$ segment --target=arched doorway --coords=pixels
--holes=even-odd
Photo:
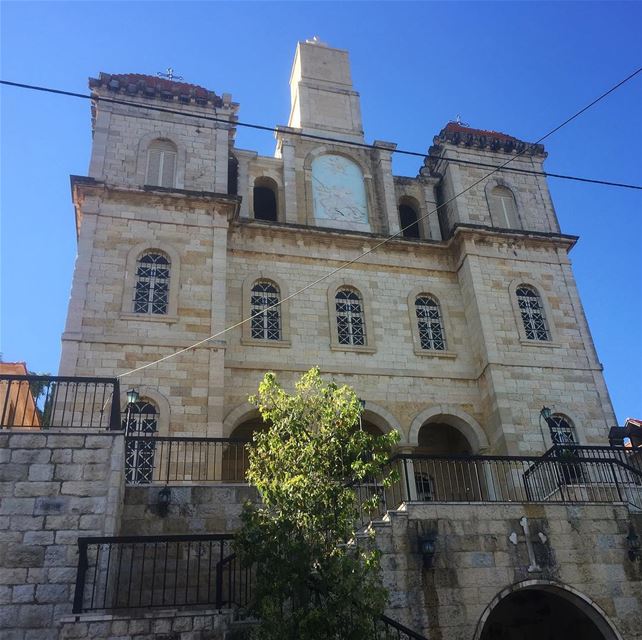
[[[489,608],[480,621],[481,631],[475,637],[479,640],[567,640],[571,638],[580,638],[584,640],[615,640],[619,637],[601,613],[585,599],[576,593],[556,586],[543,583],[535,586],[513,589],[506,595],[498,598],[494,607]]]
[[[439,421],[428,421],[419,429],[416,452],[420,457],[413,459],[416,495],[418,501],[443,501],[447,502],[470,501],[478,499],[481,493],[474,462],[464,459],[473,453],[472,445],[460,430],[448,423]]]
[[[235,428],[230,435],[229,442],[223,445],[222,466],[222,480],[226,482],[246,482],[245,476],[249,463],[247,447],[252,441],[255,432],[264,430],[268,427],[259,416],[244,421]]]

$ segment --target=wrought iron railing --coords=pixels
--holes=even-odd
[[[155,436],[151,434],[147,436],[127,436],[125,468],[127,484],[202,482],[220,481],[218,482],[241,483],[246,482],[245,476],[248,466],[247,442],[239,439],[168,436]]]
[[[119,380],[115,378],[65,377],[57,376],[14,375],[2,374],[0,378],[0,428],[73,428],[99,430],[113,429],[117,430],[121,429]]]
[[[398,480],[387,487],[373,480],[356,487],[360,523],[365,524],[384,515],[387,509],[397,508],[403,501],[448,502],[544,502],[567,503],[598,502],[603,503],[623,502],[642,511],[642,472],[636,467],[615,457],[609,458],[605,450],[604,457],[591,457],[578,454],[535,457],[491,456],[429,456],[421,454],[398,454],[391,459],[390,468],[396,469]],[[378,506],[373,513],[362,508],[366,499],[377,494]]]
[[[213,607],[218,609],[246,606],[252,595],[253,571],[241,565],[232,548],[233,536],[224,534],[200,535],[99,537],[82,537],[78,539],[79,557],[73,608],[74,613],[157,607]]]
[[[569,458],[573,456],[577,457],[592,458],[604,460],[617,460],[622,463],[631,467],[642,473],[642,449],[620,446],[582,445],[554,445],[542,456],[545,458]]]
[[[426,637],[396,621],[383,614],[375,625],[375,636],[376,640],[428,640]]]

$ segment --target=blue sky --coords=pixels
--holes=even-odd
[[[296,42],[316,35],[331,45],[350,50],[354,85],[361,94],[366,138],[394,141],[403,149],[425,151],[444,124],[459,115],[473,127],[500,130],[533,141],[642,64],[642,3],[609,2],[508,3],[351,2],[113,2],[1,2],[1,79],[87,92],[87,78],[101,72],[154,74],[171,66],[188,81],[221,93],[228,92],[241,104],[240,119],[270,125],[286,123],[289,110],[289,73]],[[25,360],[31,370],[56,372],[76,249],[73,209],[70,197],[69,174],[86,175],[91,141],[89,102],[2,87],[0,91],[1,283],[0,348],[6,361]],[[549,182],[563,232],[581,236],[571,256],[582,299],[620,424],[628,416],[642,417],[642,260],[642,192],[553,180]],[[546,141],[548,171],[642,185],[642,74]],[[272,155],[275,143],[271,134],[239,129],[236,145]],[[397,157],[395,172],[415,176],[420,165],[417,159]]]

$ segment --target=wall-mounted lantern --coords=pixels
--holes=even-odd
[[[422,555],[424,568],[428,569],[432,568],[436,552],[436,533],[432,533],[419,538],[420,551]]]
[[[159,517],[166,517],[169,511],[169,507],[171,502],[171,489],[166,485],[164,488],[159,491],[158,496],[157,508]]]
[[[138,391],[132,388],[133,389],[130,389],[126,392],[127,402],[129,406],[138,402],[140,398],[140,395]]]
[[[630,527],[629,532],[626,539],[628,547],[628,556],[631,561],[635,561],[640,557],[641,553],[641,546],[640,539],[633,528],[634,527]]]

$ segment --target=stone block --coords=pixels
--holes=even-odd
[[[37,515],[63,514],[69,510],[71,502],[70,497],[56,495],[54,496],[45,496],[35,499],[34,514]]]
[[[54,465],[50,464],[34,464],[29,466],[29,470],[28,479],[31,481],[44,481],[44,482],[52,480],[53,476],[54,469]]]
[[[68,449],[81,448],[84,446],[85,436],[81,435],[54,434],[49,436],[48,445],[51,449],[56,449],[61,450]]]
[[[54,543],[54,533],[51,531],[28,531],[24,533],[23,541],[24,544],[42,545],[48,545]]]
[[[35,629],[27,630],[25,634],[24,640],[58,640],[59,632],[57,628],[51,629]]]
[[[0,629],[5,629],[3,630],[15,628],[18,624],[19,605],[6,605],[0,608]]]
[[[72,456],[73,463],[90,464],[97,464],[105,461],[106,455],[105,451],[97,449],[86,450],[84,449],[78,449],[73,451]]]
[[[37,464],[45,464],[50,461],[51,453],[50,449],[15,449],[12,451],[11,462],[15,464],[22,464],[26,465]]]
[[[49,567],[63,567],[68,565],[68,545],[51,545],[46,548],[44,559],[44,566]]]
[[[59,491],[59,486],[57,483],[49,482],[42,482],[30,481],[28,482],[19,482],[15,483],[14,494],[15,497],[26,497],[49,496],[57,495]]]
[[[48,580],[52,583],[75,583],[77,571],[76,567],[53,567],[48,569]]]
[[[188,616],[184,616],[175,618],[172,624],[172,630],[180,632],[191,631],[192,629],[192,618]]]
[[[11,599],[13,603],[34,603],[35,585],[28,585],[17,585],[13,587],[12,592],[12,597]]]
[[[14,450],[17,449],[43,449],[47,444],[47,435],[40,433],[14,433],[9,440],[9,448]]]
[[[65,464],[55,464],[54,479],[60,481],[73,480],[77,481],[82,479],[83,468],[82,464],[63,463]]]
[[[83,622],[66,622],[61,627],[59,640],[70,640],[80,638],[88,638],[88,624]]]
[[[40,516],[17,515],[15,516],[11,516],[10,527],[11,530],[18,531],[41,530],[43,527],[44,518]]]
[[[12,599],[12,588],[9,586],[0,586],[0,605],[9,604]]]
[[[19,625],[27,628],[51,627],[53,623],[53,605],[24,605],[20,607],[19,614]]]
[[[61,488],[61,494],[74,495],[84,497],[97,496],[105,494],[106,490],[105,484],[97,481],[63,481]]]
[[[39,603],[55,603],[68,602],[70,598],[69,587],[64,584],[39,584],[36,589],[36,601]]]
[[[5,566],[10,567],[39,567],[43,565],[45,554],[45,547],[23,544],[8,544],[6,554],[4,560]]]
[[[34,513],[34,508],[35,500],[32,498],[2,498],[0,501],[0,512],[4,515],[30,515]]]

